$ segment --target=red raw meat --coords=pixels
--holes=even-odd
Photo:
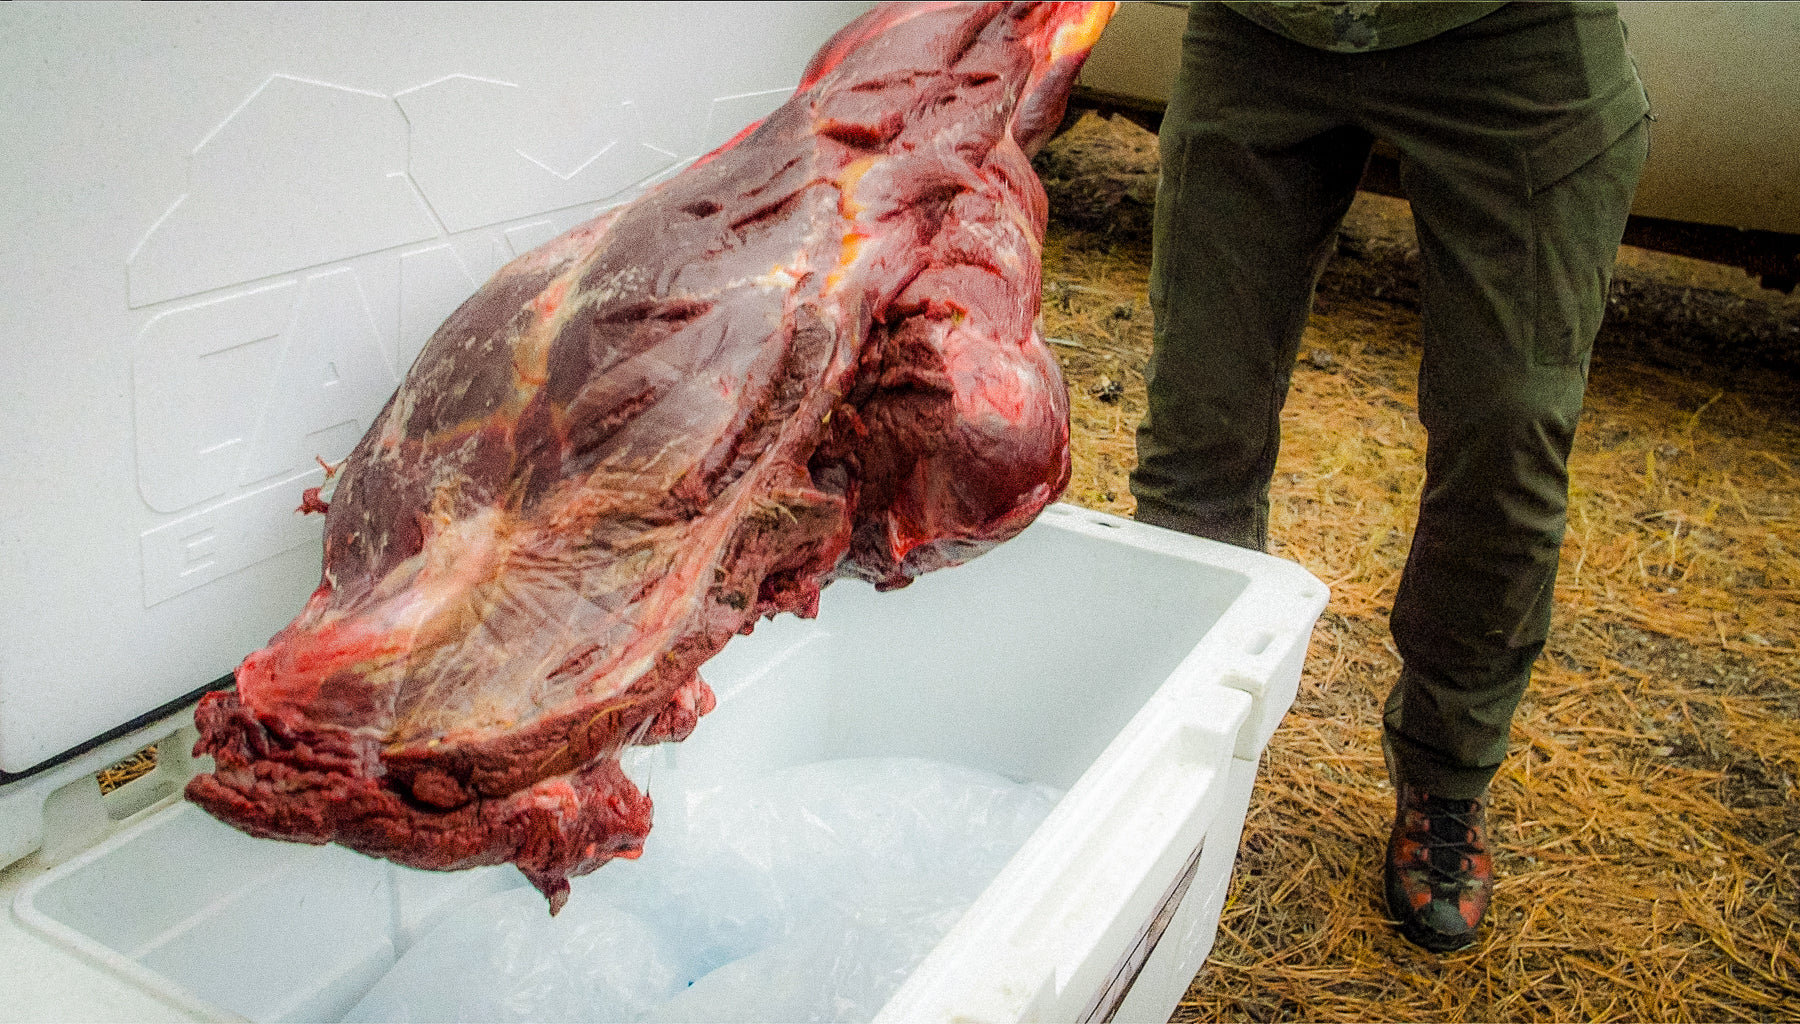
[[[442,325],[345,465],[327,514],[323,580],[297,618],[236,670],[236,691],[208,694],[195,716],[217,770],[192,780],[187,795],[219,818],[259,836],[347,846],[411,866],[452,869],[511,861],[559,908],[571,877],[640,851],[652,809],[617,764],[624,745],[684,738],[714,702],[697,669],[760,615],[815,613],[821,584],[846,575],[897,588],[921,572],[962,562],[1022,530],[1064,487],[1069,472],[1065,386],[1036,326],[1045,199],[1027,157],[1059,124],[1068,91],[1112,3],[884,6],[841,30],[812,61],[795,96],[763,122],[629,206],[600,216],[507,265]]]

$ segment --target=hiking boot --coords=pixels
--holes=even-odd
[[[1449,952],[1473,944],[1489,903],[1493,885],[1493,867],[1485,833],[1485,800],[1458,800],[1431,796],[1414,786],[1397,786],[1397,811],[1386,857],[1385,890],[1389,913],[1398,923],[1405,939],[1432,952]]]

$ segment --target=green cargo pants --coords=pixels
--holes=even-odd
[[[1648,104],[1626,51],[1613,4],[1516,4],[1417,44],[1367,53],[1332,53],[1293,42],[1215,4],[1191,5],[1179,76],[1163,123],[1151,286],[1155,347],[1132,487],[1140,520],[1257,549],[1266,547],[1269,485],[1279,445],[1279,419],[1315,286],[1377,137],[1397,148],[1422,252],[1423,355],[1418,410],[1427,432],[1426,479],[1413,543],[1389,622],[1404,666],[1386,706],[1384,737],[1395,779],[1443,797],[1471,799],[1483,793],[1506,752],[1510,721],[1546,639],[1567,503],[1567,462],[1614,259],[1646,150]]]

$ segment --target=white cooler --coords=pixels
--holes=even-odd
[[[250,840],[179,801],[192,772],[190,703],[296,613],[318,579],[320,518],[294,515],[300,492],[355,443],[435,326],[501,263],[667,176],[783,101],[816,46],[866,4],[796,5],[0,7],[0,423],[0,830],[0,1019],[336,1019],[449,907],[518,882],[511,868],[438,875],[395,868],[342,849]],[[1294,564],[1058,505],[1021,537],[974,562],[886,595],[843,581],[828,588],[818,620],[780,619],[736,640],[702,671],[722,699],[688,742],[666,748],[654,798],[749,772],[844,756],[919,755],[1070,789],[1049,818],[888,1004],[882,1019],[1166,1019],[1211,946],[1261,749],[1290,702],[1325,587]],[[157,771],[102,798],[93,771],[158,742]]]

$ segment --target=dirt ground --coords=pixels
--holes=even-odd
[[[1369,250],[1405,231],[1404,202],[1363,195],[1352,218],[1359,222],[1320,289],[1283,419],[1285,440],[1273,487],[1272,553],[1300,562],[1332,587],[1332,599],[1315,632],[1297,700],[1267,752],[1216,947],[1177,1013],[1176,1020],[1800,1020],[1800,520],[1800,374],[1728,351],[1733,334],[1791,330],[1790,299],[1762,291],[1736,270],[1625,249],[1611,323],[1598,342],[1572,464],[1572,500],[1551,639],[1513,729],[1512,752],[1494,787],[1490,820],[1499,876],[1488,931],[1471,950],[1439,958],[1410,947],[1387,925],[1380,895],[1381,857],[1393,804],[1379,749],[1379,707],[1400,666],[1385,625],[1422,485],[1425,436],[1415,413],[1418,313],[1403,259],[1369,259]],[[1105,217],[1058,217],[1055,189],[1045,261],[1044,317],[1071,391],[1075,470],[1065,501],[1129,516],[1128,482],[1151,342],[1147,244],[1140,230],[1107,231]],[[1126,209],[1120,223],[1145,224],[1128,180],[1105,197]]]

